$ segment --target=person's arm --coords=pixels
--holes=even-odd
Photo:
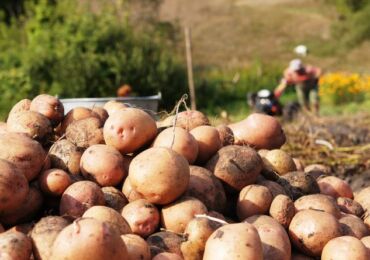
[[[287,79],[283,78],[278,86],[275,88],[274,93],[274,94],[276,98],[280,98],[280,97],[283,93],[287,87],[288,85]]]

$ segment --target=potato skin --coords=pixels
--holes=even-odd
[[[82,107],[76,107],[68,112],[65,116],[61,124],[60,133],[60,134],[64,134],[68,126],[75,121],[85,119],[90,117],[94,117],[99,119],[99,115],[98,115],[90,109]]]
[[[198,144],[198,155],[196,160],[197,164],[203,164],[209,160],[221,147],[222,146],[220,138],[217,129],[211,126],[198,126],[190,131],[190,134],[194,137]]]
[[[365,238],[364,236],[361,240],[361,241],[370,251],[370,236],[366,236]]]
[[[29,187],[27,179],[25,177],[14,165],[7,161],[0,159],[0,202],[1,200],[0,207],[0,216],[5,213],[7,213],[16,210],[25,201],[27,196],[29,192]]]
[[[32,230],[30,236],[32,240],[33,246],[33,254],[36,260],[45,260],[50,259],[52,246],[55,240],[58,235],[64,228],[71,223],[67,220],[58,216],[49,216],[43,218],[38,221]]]
[[[237,224],[231,224],[225,225],[217,229],[209,238],[206,243],[204,255],[203,259],[205,260],[244,259],[248,259],[263,260],[262,244],[256,228],[252,225],[248,223],[239,223]]]
[[[151,260],[151,256],[150,249],[148,244],[144,239],[137,235],[133,234],[124,234],[126,235],[121,235],[121,237],[125,244],[127,249],[128,255],[129,256],[128,260]]]
[[[352,199],[353,199],[353,193],[351,187],[343,180],[337,177],[333,176],[328,176],[318,180],[317,182],[320,188],[320,192],[327,195],[331,196],[335,198],[342,197],[346,197]]]
[[[177,254],[173,253],[165,252],[161,253],[160,253],[153,258],[153,260],[183,260],[183,258]]]
[[[20,232],[14,231],[9,231],[0,234],[0,259],[19,260],[26,260],[30,259],[32,251],[32,246],[31,239],[24,234]]]
[[[82,149],[79,148],[71,142],[65,139],[63,139],[58,141],[53,144],[49,151],[49,155],[52,167],[55,168],[61,169],[70,173],[76,175],[80,173],[80,160],[82,156]]]
[[[365,260],[370,258],[370,252],[360,240],[354,237],[348,236],[342,236],[333,239],[328,242],[325,246],[322,253],[321,258],[323,260],[333,260],[331,259],[340,260],[354,259],[359,260]]]
[[[40,185],[40,190],[44,193],[51,196],[61,196],[66,189],[72,184],[72,180],[68,174],[64,171],[60,169],[48,169],[50,170],[43,171],[40,175],[38,179],[39,187]]]
[[[128,109],[119,110],[112,114],[107,120],[104,125],[104,131],[103,129],[105,143],[114,147],[118,150],[123,154],[131,153],[136,151],[140,148],[154,139],[157,134],[157,128],[154,119],[145,112],[139,109],[133,108],[126,108]]]
[[[270,207],[273,198],[271,193],[266,187],[259,185],[249,185],[245,187],[241,190],[237,204],[237,213],[239,220],[243,220],[251,216],[259,214],[263,214],[267,213]]]
[[[295,207],[297,211],[305,210],[306,209],[310,209],[323,211],[331,214],[337,218],[339,219],[341,215],[339,208],[336,203],[335,199],[332,197],[322,194],[310,194],[312,195],[307,195],[300,198],[294,202]]]
[[[52,250],[51,259],[60,260],[72,260],[76,259],[87,260],[96,260],[107,259],[114,260],[127,259],[128,255],[126,247],[118,232],[109,225],[96,219],[88,218],[83,218],[73,222],[73,223],[62,230],[55,240]]]
[[[177,118],[176,125],[177,126],[189,131],[197,127],[206,125],[210,125],[208,118],[201,112],[196,110],[188,110],[179,113]],[[172,126],[173,122],[171,122]]]
[[[105,122],[109,116],[108,112],[102,107],[93,107],[92,110],[92,112],[96,114],[100,120],[102,124],[103,126]]]
[[[32,101],[29,99],[22,99],[13,106],[9,113],[8,118],[9,118],[20,112],[27,111],[31,110],[30,109],[31,103]]]
[[[284,195],[277,195],[273,200],[270,207],[269,212],[270,216],[272,217],[278,222],[285,228],[288,228],[290,223],[296,212],[295,208],[294,203],[288,196]]]
[[[367,187],[361,190],[355,195],[354,200],[360,204],[365,211],[370,208],[370,198],[369,200],[370,194],[370,187]]]
[[[152,203],[163,205],[170,203],[184,193],[188,185],[190,176],[190,171],[188,161],[182,156],[168,148],[158,147],[145,150],[134,158],[131,163],[129,169],[129,179],[133,189],[143,195],[145,199]]]
[[[357,202],[351,199],[342,197],[338,197],[337,200],[337,204],[340,210],[345,213],[355,215],[361,218],[364,213],[364,211],[361,205]]]
[[[154,233],[158,227],[160,219],[160,215],[158,209],[151,203],[144,199],[140,199],[129,203],[122,210],[121,214],[128,223],[133,233],[145,238]]]
[[[128,174],[124,167],[124,159],[122,155],[113,147],[105,145],[100,144],[96,144],[89,147],[83,154],[81,158],[80,164],[80,168],[84,177],[91,180],[96,182],[102,186],[115,186],[122,182],[122,181]]]
[[[290,172],[280,177],[277,181],[277,183],[281,185],[284,189],[289,197],[290,197],[294,200],[298,199],[299,197],[310,194],[315,194],[320,192],[319,187],[315,179],[307,173],[297,171],[295,172]]]
[[[357,238],[360,239],[363,237],[370,235],[369,229],[368,228],[360,218],[356,216],[348,214],[344,216],[339,219],[339,222],[341,226],[342,234],[344,236],[352,236]]]
[[[158,232],[153,234],[149,236],[146,240],[150,247],[151,255],[153,257],[160,253],[167,252],[176,254],[180,256],[182,256],[181,249],[181,244],[184,240],[184,238],[179,235],[172,232],[162,231],[163,232]]]
[[[104,187],[103,186],[102,191],[104,194],[105,201],[107,206],[114,209],[119,212],[121,212],[122,208],[129,203],[127,199],[123,193],[117,189],[113,187]]]
[[[292,158],[289,154],[282,150],[278,149],[275,149],[268,152],[267,153],[264,157],[264,164],[265,164],[267,168],[272,170],[280,175],[283,175],[289,172],[292,172],[297,170],[294,162]]]
[[[93,182],[89,181],[78,181],[67,188],[63,194],[60,201],[60,206],[59,211],[61,216],[67,216],[73,219],[79,218],[83,215],[85,211],[93,206],[98,205],[105,205],[104,195],[99,186]]]
[[[216,127],[216,128],[219,133],[219,135],[221,142],[222,146],[233,145],[234,143],[234,135],[231,129],[226,125],[223,124]]]
[[[281,194],[282,195],[287,195],[287,194],[284,189],[281,185],[273,181],[267,180],[261,180],[263,181],[259,181],[255,184],[261,185],[267,187],[273,196],[273,198]]]
[[[36,178],[41,170],[44,164],[46,157],[46,153],[40,143],[26,136],[14,133],[0,134],[0,147],[6,147],[6,149],[0,149],[0,158],[8,161],[12,163],[24,174],[28,181],[30,181]]]
[[[136,200],[143,199],[144,199],[144,196],[138,192],[134,189],[133,188],[130,182],[129,178],[126,178],[123,185],[122,189],[122,193],[125,195],[129,202],[132,202]]]
[[[57,98],[53,96],[45,94],[41,94],[41,95],[36,96],[32,101],[30,105],[30,110],[33,111],[37,112],[46,116],[54,127],[58,125],[62,120],[64,116],[64,107],[60,100]]]
[[[70,124],[69,125],[66,130],[66,138],[78,147],[85,149],[93,145],[98,144],[103,144],[104,142],[102,125],[100,119],[92,117],[87,118],[75,121]]]
[[[248,147],[232,145],[221,148],[207,163],[205,167],[209,170],[218,178],[225,182],[228,186],[237,191],[239,191],[246,186],[251,184],[255,182],[261,171],[263,163],[261,158],[258,154],[254,149]]]
[[[123,103],[113,100],[111,100],[104,104],[103,108],[106,110],[109,116],[113,114],[114,113],[119,110],[128,108],[130,106],[128,106]]]
[[[289,229],[289,236],[293,245],[306,255],[313,256],[320,256],[323,248],[327,242],[334,238],[341,236],[341,232],[340,225],[337,219],[331,214],[325,212],[314,210],[309,209],[300,211],[294,216],[290,224]]]

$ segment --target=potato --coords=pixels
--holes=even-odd
[[[5,232],[0,234],[0,259],[9,260],[29,260],[31,256],[32,250],[32,246],[31,239],[24,234],[20,232],[12,231],[8,231],[10,232]]]
[[[261,180],[263,181],[259,181],[255,184],[261,185],[267,187],[273,196],[273,198],[281,194],[283,195],[287,195],[287,194],[282,186],[277,183],[273,181],[267,180]]]
[[[369,229],[367,227],[364,223],[359,217],[352,215],[348,214],[340,218],[339,220],[340,226],[341,224],[342,235],[348,236],[352,236],[357,238],[360,239],[363,237],[370,235]]]
[[[160,253],[153,258],[153,260],[183,260],[183,258],[177,254],[173,253],[163,252],[164,253]]]
[[[19,134],[13,133],[9,133],[5,134],[0,134],[0,147],[6,147],[6,149],[0,149],[0,158],[8,161],[12,163],[24,174],[28,181],[35,179],[41,170],[46,158],[46,154],[41,144],[35,141],[28,137]]]
[[[184,240],[184,238],[179,235],[172,232],[163,231],[152,234],[146,240],[150,247],[151,255],[153,257],[160,253],[167,252],[176,254],[180,256],[182,255],[181,250],[181,244]]]
[[[115,186],[121,183],[123,179],[127,177],[127,172],[124,166],[125,163],[124,158],[115,148],[110,146],[100,144],[96,144],[89,147],[83,154],[81,158],[80,164],[80,168],[84,177],[90,180],[97,182],[101,186]]]
[[[240,223],[236,224],[231,224],[225,225],[217,229],[209,238],[206,243],[204,255],[203,260],[211,260],[238,259],[255,259],[253,260],[263,259],[262,244],[256,228],[252,225],[248,223]]]
[[[235,190],[239,191],[246,186],[254,183],[261,172],[263,163],[261,158],[255,150],[249,147],[232,145],[233,146],[227,146],[222,148],[210,159],[206,165],[207,169],[214,173],[215,176],[220,179]]]
[[[163,205],[170,203],[184,193],[189,183],[190,173],[188,161],[182,156],[168,148],[158,147],[145,150],[134,158],[131,163],[129,169],[129,179],[133,189],[143,195],[145,199],[152,203]]]
[[[285,143],[286,139],[285,135],[281,126],[277,119],[271,116],[257,113],[253,113],[244,120],[229,126],[234,133],[235,143],[239,145],[246,144],[250,145],[257,149],[278,149]]]
[[[132,202],[136,200],[143,199],[144,199],[144,196],[136,191],[132,186],[130,182],[129,178],[126,178],[123,185],[122,189],[122,193],[125,195],[129,202]]]
[[[4,122],[0,122],[0,134],[7,133],[8,133],[7,126],[8,125]]]
[[[221,143],[222,146],[233,145],[234,143],[234,135],[231,129],[226,125],[223,124],[216,127],[216,128],[219,134],[220,139]]]
[[[370,186],[361,190],[355,195],[354,200],[360,204],[365,211],[368,209],[370,209]]]
[[[297,171],[304,171],[304,167],[305,168],[303,163],[302,160],[301,160],[297,158],[292,158],[296,166]]]
[[[121,235],[121,237],[125,244],[127,249],[128,255],[128,260],[151,260],[151,256],[150,249],[148,244],[144,239],[137,235],[131,234],[124,234],[126,235]]]
[[[133,233],[145,238],[154,233],[158,227],[160,219],[159,211],[153,204],[144,199],[140,199],[129,203],[123,208],[121,214],[126,221],[129,225]]]
[[[36,260],[45,260],[50,259],[52,246],[55,240],[58,235],[64,228],[71,223],[67,220],[58,216],[49,216],[43,218],[38,221],[32,230],[30,236],[32,240],[33,246],[33,254]]]
[[[338,198],[337,199],[337,204],[340,210],[345,213],[355,215],[361,218],[364,213],[364,211],[361,205],[357,202],[351,199],[347,198],[340,197]]]
[[[163,207],[161,213],[161,223],[164,228],[170,231],[177,233],[183,233],[188,223],[198,214],[202,215],[207,213],[208,211],[206,207],[200,200],[190,197],[182,197],[182,198],[170,204]]]
[[[111,100],[104,104],[103,108],[106,110],[109,116],[113,114],[115,112],[119,110],[125,109],[129,107],[129,106],[121,102],[115,101],[116,100]]]
[[[361,241],[368,249],[370,252],[370,236],[366,236],[366,237],[361,238]]]
[[[342,197],[346,197],[352,199],[353,199],[353,193],[351,187],[343,180],[337,177],[333,176],[326,176],[328,177],[320,178],[317,182],[320,188],[320,192],[327,195],[331,196],[335,198]]]
[[[30,234],[35,225],[35,223],[33,222],[29,223],[24,223],[16,225],[6,231],[9,232],[14,231],[23,233],[24,234],[30,236]]]
[[[245,187],[241,190],[237,204],[237,216],[241,221],[251,216],[259,214],[264,214],[268,212],[273,198],[269,190],[264,186],[253,184],[255,185],[249,185]]]
[[[99,220],[108,224],[114,229],[119,231],[121,235],[131,233],[131,229],[129,225],[125,219],[116,211],[115,210],[105,206],[93,206],[88,209],[85,212],[82,217],[85,218],[93,218]]]
[[[223,225],[223,223],[204,217],[194,217],[188,224],[185,229],[184,233],[188,240],[181,244],[181,249],[184,259],[202,260],[206,242],[213,232],[217,229]]]
[[[323,248],[327,242],[334,238],[341,236],[341,232],[340,225],[338,221],[333,215],[326,212],[308,209],[300,211],[294,216],[290,224],[289,229],[289,236],[293,245],[298,249],[305,254],[312,256],[320,256]]]
[[[198,155],[196,161],[199,164],[203,164],[209,160],[221,147],[222,146],[220,138],[217,129],[211,126],[198,126],[190,131],[190,134],[194,137],[198,144]]]
[[[106,259],[115,260],[128,259],[128,253],[125,245],[118,231],[114,229],[108,224],[92,218],[83,218],[77,220],[62,230],[57,237],[53,245],[51,257],[50,259],[57,260],[67,260],[82,259],[97,260]]]
[[[268,151],[263,160],[265,165],[268,169],[272,170],[278,174],[281,175],[287,174],[285,173],[296,171],[296,166],[292,158],[289,154],[282,150],[278,149],[273,149],[275,150]]]
[[[107,206],[114,209],[119,212],[121,212],[122,208],[129,203],[127,199],[123,193],[117,189],[113,187],[103,187],[102,190],[105,199],[106,205]]]
[[[290,260],[291,256],[291,246],[288,234],[282,226],[275,220],[268,216],[260,215],[258,216],[253,216],[246,219],[245,222],[252,224],[257,230],[262,243],[263,253],[263,260]]]
[[[43,204],[43,198],[41,193],[36,187],[30,186],[29,191],[25,199],[22,203],[17,205],[17,208],[11,211],[8,211],[2,215],[1,214],[0,221],[1,223],[8,226],[14,225],[27,222],[32,220],[39,212]]]
[[[322,164],[312,164],[310,165],[309,165],[304,168],[304,172],[309,173],[318,171],[323,173],[323,175],[328,175],[332,172],[331,171],[330,167]]]
[[[294,200],[295,200],[302,196],[310,194],[315,194],[320,192],[319,187],[316,181],[313,177],[306,173],[297,171],[298,172],[290,172],[280,177],[277,181],[284,189],[289,197],[290,197]]]
[[[136,151],[153,140],[157,134],[157,129],[156,124],[154,120],[150,115],[143,111],[139,109],[135,108],[126,108],[128,109],[120,110],[110,115],[104,125],[104,139],[107,145],[113,146],[123,154],[131,153]]]
[[[39,187],[40,185],[40,190],[44,193],[51,196],[61,196],[66,189],[72,184],[72,180],[68,174],[64,171],[60,169],[54,169],[56,168],[44,171],[40,174],[40,175],[38,179]]]
[[[13,106],[9,113],[8,118],[12,117],[20,112],[29,111],[30,109],[31,103],[32,101],[28,99],[23,99],[21,100]]]
[[[80,173],[80,160],[82,156],[82,150],[75,145],[71,142],[65,139],[58,141],[54,143],[50,149],[49,154],[50,159],[51,163],[51,167],[61,169],[70,173],[76,175]]]
[[[24,175],[11,163],[5,160],[0,159],[0,202],[1,200],[0,207],[0,216],[7,213],[15,210],[20,207],[25,200],[29,192],[29,187],[28,182]]]
[[[85,212],[85,211],[93,206],[105,204],[104,195],[99,186],[93,182],[89,181],[79,181],[71,185],[66,189],[61,198],[59,211],[61,216],[67,216],[73,219],[81,217]]]
[[[195,128],[200,126],[209,125],[210,125],[210,123],[208,119],[202,112],[195,110],[187,110],[189,111],[184,111],[179,113],[177,117],[176,124],[176,126],[183,128],[186,130],[190,131]],[[170,125],[173,125],[173,121],[171,120],[172,121]]]
[[[176,152],[180,154],[186,158],[190,164],[194,163],[198,155],[198,143],[196,139],[187,131],[182,128],[178,127],[172,127],[164,130],[157,136],[152,145],[152,147],[165,147],[170,148]]]
[[[107,111],[102,107],[93,107],[92,110],[92,112],[96,114],[100,120],[102,124],[103,126],[106,120],[107,120],[109,116]]]
[[[333,260],[331,259],[340,260],[345,260],[352,259],[361,260],[365,260],[370,258],[370,253],[363,243],[359,239],[349,236],[343,236],[332,239],[325,246],[322,252],[321,259],[324,260]]]
[[[196,198],[203,202],[207,209],[212,210],[223,212],[226,206],[226,197],[224,189],[221,182],[214,176],[211,172],[204,168],[196,166],[190,166],[190,178],[188,187],[184,195]]]
[[[294,204],[297,211],[308,209],[323,211],[328,213],[331,214],[337,218],[340,218],[341,214],[339,208],[336,203],[335,199],[329,196],[322,194],[314,194],[310,195],[307,195],[300,198],[295,201]]]
[[[60,100],[57,98],[53,96],[45,94],[41,94],[41,95],[36,96],[32,101],[30,105],[30,110],[42,114],[49,119],[51,123],[54,127],[58,125],[62,120],[64,116],[64,107]]]
[[[61,134],[65,133],[66,130],[69,125],[75,121],[84,119],[92,117],[98,118],[99,120],[99,115],[94,112],[90,109],[82,107],[78,107],[74,108],[67,113],[61,125],[60,132]]]
[[[78,120],[73,122],[67,127],[66,132],[66,138],[78,147],[85,149],[93,145],[98,144],[104,144],[103,130],[101,127],[101,123],[99,119],[94,117],[89,117],[89,118]]]
[[[290,223],[296,212],[295,208],[294,203],[288,196],[284,195],[277,195],[273,200],[270,207],[269,212],[270,216],[273,218],[285,228],[288,228]]]

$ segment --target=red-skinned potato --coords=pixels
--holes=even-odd
[[[114,229],[108,224],[92,218],[83,218],[77,220],[62,230],[57,237],[53,245],[51,257],[50,259],[61,260],[87,259],[92,260],[99,260],[104,259],[115,260],[128,259],[128,253],[125,245],[118,231]]]
[[[332,239],[325,246],[322,253],[321,258],[323,260],[333,260],[331,259],[340,260],[347,260],[352,259],[361,260],[365,260],[370,258],[370,252],[361,241],[357,238],[349,236],[343,236]]]
[[[45,171],[41,173],[38,179],[39,186],[41,191],[45,194],[52,196],[61,196],[66,189],[72,184],[72,180],[68,174],[64,171],[60,169],[57,169],[53,168],[55,169],[50,169]]]
[[[329,196],[322,194],[314,194],[310,195],[307,195],[300,198],[294,202],[295,207],[297,211],[299,211],[309,209],[318,210],[326,212],[330,214],[331,214],[337,218],[340,218],[341,214],[339,208],[336,203],[335,199]]]
[[[30,110],[33,111],[37,112],[46,116],[54,127],[58,125],[62,120],[64,116],[64,107],[60,100],[57,98],[53,96],[45,94],[41,94],[41,95],[36,96],[32,101],[30,105]]]
[[[20,232],[14,231],[5,232],[0,234],[0,259],[9,260],[26,260],[30,259],[32,252],[32,243],[30,238],[24,234]]]
[[[170,231],[177,233],[183,233],[185,229],[188,224],[196,215],[200,215],[207,214],[208,211],[206,207],[200,200],[190,197],[184,197],[170,204],[163,207],[161,213],[161,223],[164,228]]]
[[[364,213],[364,211],[361,205],[357,202],[351,199],[347,198],[346,198],[341,197],[337,198],[337,204],[340,210],[345,213],[355,215],[359,217],[362,217]]]
[[[180,256],[182,255],[181,250],[181,244],[184,240],[184,238],[176,233],[164,231],[162,231],[153,234],[146,239],[146,240],[150,247],[151,255],[153,257],[161,253],[166,252],[172,253],[176,254]]]
[[[73,219],[79,218],[84,214],[86,210],[96,205],[105,205],[104,195],[99,186],[93,182],[89,181],[78,181],[68,187],[63,194],[60,201],[60,206],[59,211],[61,216],[67,216]]]
[[[294,216],[290,224],[289,229],[289,236],[292,243],[298,249],[305,254],[311,256],[320,256],[325,244],[334,238],[341,236],[341,230],[340,225],[337,219],[331,214],[325,212],[314,210],[301,210]]]
[[[131,163],[129,169],[129,177],[130,183],[133,189],[143,195],[145,199],[152,203],[163,205],[170,203],[184,193],[188,185],[190,176],[190,171],[188,161],[182,156],[168,148],[158,147],[145,150],[134,158]]]
[[[176,127],[175,128],[171,127],[164,130],[160,133],[158,135],[151,146],[156,147],[165,147],[170,148],[176,152],[184,156],[188,160],[189,164],[194,163],[198,155],[198,143],[194,137],[188,131],[183,129],[184,128]]]
[[[123,154],[131,153],[136,151],[153,140],[157,134],[157,129],[156,124],[153,118],[148,114],[142,110],[135,108],[128,108],[126,109],[117,111],[111,115],[110,115],[104,125],[104,139],[107,145],[113,146]]]
[[[109,116],[116,112],[116,111],[128,108],[130,106],[125,105],[124,103],[113,100],[111,100],[104,104],[104,107],[103,107],[107,112]]]
[[[130,182],[129,178],[126,178],[123,185],[122,190],[122,192],[126,197],[129,202],[132,202],[136,200],[143,199],[144,199],[144,196],[138,192],[134,189],[133,188]]]
[[[327,195],[331,196],[335,198],[342,197],[346,197],[352,199],[353,199],[353,193],[351,187],[343,180],[337,177],[333,176],[326,176],[328,177],[321,178],[317,181],[320,188],[320,192]]]
[[[128,174],[125,169],[124,164],[125,164],[124,157],[113,147],[107,145],[97,144],[89,147],[83,154],[81,158],[80,164],[80,168],[84,177],[90,180],[97,182],[101,186],[115,186],[121,183],[122,181]]]
[[[285,228],[288,228],[290,223],[296,212],[295,208],[294,203],[288,196],[284,195],[277,195],[273,200],[270,207],[269,212],[270,216],[272,217]]]
[[[190,131],[190,134],[194,137],[198,144],[198,155],[196,161],[198,164],[202,164],[208,161],[221,147],[222,146],[218,131],[215,127],[209,126],[198,126]]]
[[[128,223],[133,233],[145,238],[154,233],[158,227],[160,219],[159,211],[153,204],[144,199],[140,199],[129,203],[122,209],[121,214]]]
[[[128,255],[128,260],[150,260],[151,256],[150,249],[148,244],[144,239],[137,235],[133,234],[124,234],[126,235],[121,235],[121,237],[125,244],[127,249]]]
[[[179,113],[177,117],[176,126],[183,128],[186,130],[190,131],[195,128],[201,126],[208,125],[210,124],[208,119],[202,112],[195,110],[187,110],[189,111],[184,111]],[[173,125],[173,120],[172,117],[170,121],[169,119],[170,124],[168,125]]]
[[[91,117],[99,118],[99,116],[94,112],[91,109],[82,107],[76,107],[68,112],[62,122],[60,130],[61,134],[63,134],[66,130],[69,125],[73,122],[79,120],[85,119]]]
[[[278,149],[285,143],[286,139],[285,135],[281,126],[277,119],[271,116],[257,113],[253,113],[244,120],[240,122],[230,125],[229,126],[234,133],[235,143],[240,145],[245,144],[251,145],[257,149]]]
[[[339,219],[339,222],[341,226],[342,231],[342,235],[348,236],[352,236],[357,238],[360,239],[363,237],[370,235],[369,230],[368,228],[360,218],[356,216],[348,214],[345,215]]]
[[[226,125],[220,125],[216,127],[217,131],[219,132],[219,136],[221,141],[222,146],[233,145],[234,143],[234,135],[231,129]]]
[[[128,200],[123,193],[114,187],[104,187],[103,186],[102,191],[104,194],[105,201],[107,206],[114,209],[119,212],[121,212],[122,208],[126,205],[128,204]]]
[[[256,228],[252,225],[248,223],[239,223],[237,224],[231,224],[225,225],[217,229],[209,238],[206,243],[204,255],[203,260],[213,260],[236,259],[246,259],[263,260],[262,244]]]
[[[80,173],[80,160],[82,156],[82,150],[75,145],[71,142],[65,139],[63,139],[58,141],[53,144],[49,151],[49,155],[51,163],[51,167],[61,169],[70,173],[76,175]]]

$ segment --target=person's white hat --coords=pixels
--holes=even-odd
[[[303,56],[307,56],[308,52],[308,50],[307,46],[303,45],[299,45],[295,47],[294,52],[299,55]]]
[[[290,61],[289,65],[289,69],[293,71],[296,71],[302,69],[304,66],[301,60],[299,59],[295,59],[291,61]]]

